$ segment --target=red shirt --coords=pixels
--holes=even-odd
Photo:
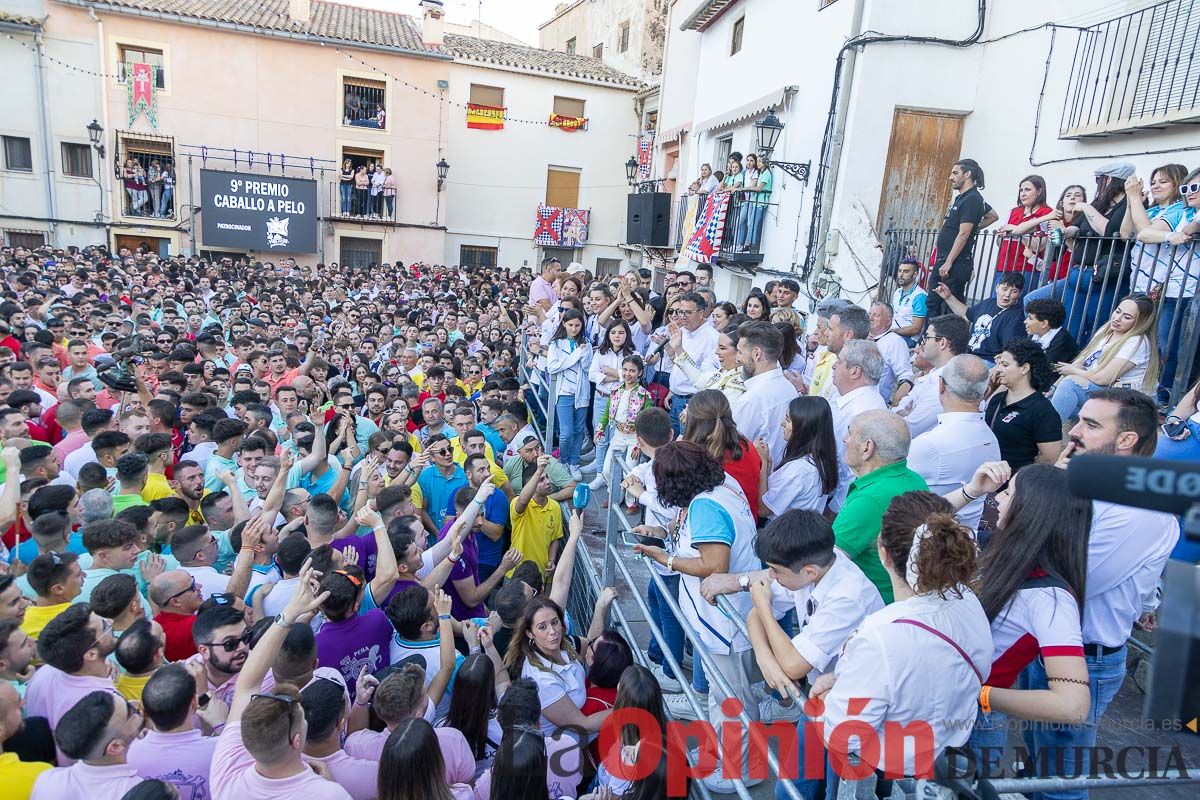
[[[161,610],[154,618],[163,628],[165,637],[164,657],[169,661],[182,661],[197,653],[198,650],[192,636],[192,631],[196,615],[183,615]]]
[[[759,508],[760,500],[759,487],[762,462],[758,452],[749,441],[742,439],[742,458],[736,461],[731,459],[731,454],[727,453],[723,466],[727,474],[734,479],[740,485],[748,500],[750,508],[757,519],[759,515]]]
[[[1001,242],[998,255],[997,272],[1031,272],[1034,267],[1025,254],[1025,248],[1039,240],[1044,241],[1038,230],[1019,237],[1006,237]],[[1011,210],[1008,220],[1009,225],[1018,225],[1032,219],[1049,215],[1053,209],[1045,204],[1028,213],[1022,205]]]
[[[64,433],[56,418],[56,412],[60,404],[56,403],[44,412],[41,418],[41,423],[47,432],[49,438],[46,440],[52,444],[56,444],[64,439]]]
[[[34,440],[48,444],[55,444],[49,439],[49,434],[45,427],[38,423],[28,419],[26,422],[30,437]]]
[[[589,680],[587,684],[585,702],[581,708],[581,713],[585,716],[614,708],[617,694],[617,687],[607,688],[595,686]],[[600,763],[602,758],[599,752],[599,738],[597,737],[589,746],[596,763]]]

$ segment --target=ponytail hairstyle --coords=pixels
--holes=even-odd
[[[977,545],[970,529],[960,524],[953,514],[953,508],[947,500],[930,492],[912,491],[894,497],[884,514],[879,539],[879,548],[886,553],[891,565],[889,571],[905,579],[918,595],[935,594],[944,599],[950,594],[962,598],[962,587],[973,588],[977,573]]]
[[[738,433],[728,400],[720,390],[707,389],[697,393],[687,402],[687,423],[683,432],[683,440],[701,445],[717,463],[724,464],[726,460],[740,461],[750,443]]]
[[[579,657],[567,632],[564,613],[558,604],[544,595],[536,595],[525,604],[515,627],[504,661],[510,675],[520,675],[526,662],[544,672],[551,672],[550,668],[546,666],[545,659],[533,641],[531,632],[536,614],[545,609],[552,610],[557,616],[562,627],[563,635],[561,647],[569,661],[580,661]]]

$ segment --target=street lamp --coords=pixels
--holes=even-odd
[[[636,158],[631,156],[625,164],[627,183],[632,187],[636,180],[639,165]]]
[[[102,140],[104,130],[94,118],[91,123],[86,126],[91,144],[95,148],[100,159],[105,159],[105,149]]]
[[[769,166],[779,167],[783,171],[807,184],[811,168],[811,162],[790,162],[773,160],[771,156],[777,144],[779,138],[785,126],[774,113],[772,106],[765,117],[755,123],[756,141],[758,150],[767,161]]]
[[[450,166],[443,157],[436,163],[437,173],[437,188],[439,192],[442,191],[447,175]]]

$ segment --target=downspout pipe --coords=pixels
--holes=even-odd
[[[109,74],[103,21],[96,13],[94,7],[88,6],[89,17],[95,21],[97,29],[97,52],[100,75],[97,79],[98,85],[97,97],[99,98],[101,123],[107,135],[111,136],[112,148],[107,148],[109,163],[116,163],[119,157],[116,145],[117,140],[111,127],[108,98],[108,84],[105,76]],[[101,219],[112,220],[116,218],[116,206],[113,197],[113,188],[114,170],[100,159],[97,152],[97,165],[100,172],[98,178],[102,186],[101,201],[98,213]],[[106,216],[104,206],[105,195],[113,202],[113,213]],[[111,245],[110,241],[104,244]]]
[[[54,163],[51,152],[52,142],[50,131],[45,63],[42,55],[44,43],[41,30],[34,32],[35,46],[34,50],[38,88],[39,121],[42,144],[45,178],[45,187],[48,213],[47,217],[52,220],[58,217],[55,186]],[[50,241],[54,241],[57,224],[53,220],[50,224]]]
[[[915,35],[882,35],[860,36],[850,39],[842,46],[837,55],[830,107],[827,118],[814,188],[814,201],[802,277],[807,279],[818,260],[818,252],[823,260],[825,253],[825,236],[830,226],[829,215],[825,210],[826,198],[832,198],[837,185],[830,186],[827,192],[825,185],[832,168],[836,179],[836,170],[832,163],[836,124],[840,109],[848,108],[848,99],[843,106],[841,91],[843,68],[847,55],[856,49],[871,44],[890,42],[909,42],[917,44],[934,44],[960,48],[968,47],[979,41],[984,31],[986,19],[987,0],[978,0],[977,24],[975,30],[966,38],[957,40]],[[843,112],[840,130],[844,134],[845,124]],[[861,6],[856,6],[855,12],[856,18]],[[840,152],[841,142],[839,136],[837,146]]]

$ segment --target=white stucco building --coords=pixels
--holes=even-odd
[[[719,270],[718,287],[734,298],[780,274],[795,273],[813,295],[835,292],[856,299],[871,293],[880,271],[879,237],[889,228],[937,228],[952,194],[946,177],[955,158],[974,157],[986,172],[985,196],[1003,218],[1014,204],[1020,178],[1033,172],[1046,178],[1051,204],[1068,184],[1079,183],[1094,191],[1093,169],[1105,159],[1127,159],[1145,179],[1156,165],[1175,162],[1194,166],[1199,148],[1193,127],[1177,124],[1200,117],[1200,103],[1194,89],[1200,79],[1200,64],[1166,56],[1195,50],[1200,4],[1194,0],[1033,0],[926,2],[919,0],[674,0],[670,6],[656,150],[656,177],[678,172],[677,195],[705,162],[720,170],[730,149],[745,152],[754,148],[754,124],[773,106],[785,127],[772,157],[778,161],[813,162],[808,185],[775,169],[775,189],[763,234],[762,261],[753,277],[745,271]],[[832,90],[842,44],[861,33],[862,46],[845,50],[837,95]],[[813,217],[819,176],[823,183],[819,216]],[[910,37],[932,37],[943,43],[923,43]],[[881,35],[901,40],[875,41]]]
[[[571,0],[557,4],[552,17],[539,26],[539,46],[544,49],[593,56],[623,72],[637,76],[648,82],[654,82],[662,69],[667,0]]]
[[[64,39],[44,30],[45,9],[42,0],[4,0],[0,8],[0,106],[5,110],[0,119],[0,243],[27,246],[103,243],[106,239],[105,222],[112,218],[108,202],[99,209],[109,161],[100,159],[89,141],[88,123],[104,117],[91,80],[81,71],[60,69],[52,59],[86,70],[99,70],[98,46],[95,41]]]

